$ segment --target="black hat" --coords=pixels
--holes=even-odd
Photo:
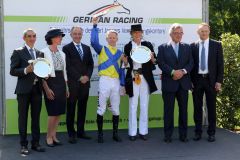
[[[45,38],[45,40],[49,40],[50,39],[61,35],[63,37],[66,35],[60,30],[62,29],[52,28],[46,33]]]
[[[135,25],[131,25],[131,32],[134,31],[143,31],[142,28],[141,24],[137,24]]]

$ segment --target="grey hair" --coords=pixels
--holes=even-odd
[[[179,28],[183,29],[183,26],[181,24],[177,23],[174,23],[170,26],[169,31],[169,35],[172,34],[175,29]]]
[[[36,34],[35,30],[31,28],[28,28],[24,30],[23,33],[23,37],[26,37],[27,33],[27,32],[31,31],[35,33]]]
[[[83,33],[83,28],[82,28],[79,26],[73,26],[70,31],[71,34],[75,28],[79,28]]]
[[[106,37],[107,39],[110,33],[115,33],[118,37],[118,35],[117,31],[113,30],[108,30],[106,34]]]

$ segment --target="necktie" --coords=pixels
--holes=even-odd
[[[205,52],[204,41],[201,42],[202,46],[201,55],[201,60],[200,67],[202,71],[204,71],[206,67],[206,64],[205,60],[206,62],[205,57]]]
[[[177,44],[176,43],[174,49],[176,56],[177,58],[178,56],[179,45]]]
[[[82,60],[83,58],[83,53],[81,49],[79,44],[76,45],[78,51],[81,58]]]
[[[34,61],[35,58],[34,53],[32,48],[30,48],[29,51],[31,56]]]

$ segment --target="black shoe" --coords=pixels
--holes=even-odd
[[[215,140],[215,136],[213,135],[209,135],[208,138],[208,142],[214,142]]]
[[[21,148],[20,152],[22,156],[25,156],[29,155],[29,151],[27,146],[21,146]]]
[[[129,140],[132,141],[134,141],[138,138],[135,136],[129,136]]]
[[[139,134],[139,138],[145,141],[148,139],[147,136],[148,135],[143,135]]]
[[[45,152],[45,148],[44,148],[38,144],[39,145],[34,145],[30,148],[33,150],[39,152]]]
[[[84,133],[85,134],[77,135],[77,138],[89,140],[92,139],[90,136],[88,136]]]
[[[114,136],[113,134],[113,140],[117,142],[122,142],[122,139],[117,135],[119,134],[115,134]]]
[[[72,144],[76,144],[77,142],[77,141],[75,137],[69,137],[69,138],[68,142]]]
[[[198,141],[201,140],[201,134],[195,134],[194,138],[193,139],[194,141]]]
[[[188,140],[186,136],[180,136],[179,139],[180,141],[185,143],[189,141]]]
[[[48,143],[46,140],[46,145],[49,147],[55,147],[54,143]]]
[[[165,143],[171,143],[172,141],[173,140],[169,137],[165,137],[164,140]]]
[[[53,139],[53,143],[55,146],[59,146],[64,145],[59,141],[54,141]]]

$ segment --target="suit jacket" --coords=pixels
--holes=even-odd
[[[86,44],[81,43],[83,52],[83,61],[81,58],[73,42],[71,42],[63,47],[63,51],[66,55],[66,59],[67,73],[69,81],[69,85],[73,85],[74,86],[78,84],[81,76],[87,75],[89,78],[90,80],[93,70],[94,64],[91,51],[89,46],[85,45]],[[89,81],[85,84],[88,85],[90,88],[90,81]]]
[[[19,77],[18,78],[17,83],[15,91],[15,94],[23,94],[30,93],[34,82],[34,79],[38,77],[33,73],[34,72],[26,74],[24,73],[24,69],[29,65],[28,60],[31,60],[32,58],[26,46],[22,47],[21,47],[13,51],[11,58],[10,70],[10,74],[13,76]],[[43,53],[36,49],[35,50],[37,59],[39,57],[43,57]],[[39,82],[40,85],[39,86],[41,90],[41,80],[42,79],[38,78]]]
[[[180,85],[184,90],[188,90],[191,89],[191,84],[190,73],[193,67],[193,60],[190,46],[187,44],[179,42],[179,48],[178,57],[177,57],[171,44],[172,43],[167,43],[163,44],[158,47],[158,53],[157,60],[159,67],[162,71],[162,91],[171,92],[176,92]],[[177,70],[179,69],[184,69],[188,72],[181,79],[177,80],[173,80],[172,76],[171,74],[173,70]]]
[[[130,66],[131,67],[127,68],[127,72],[126,76],[125,81],[126,94],[128,94],[130,98],[131,97],[133,96],[133,79],[132,74],[133,66],[133,62],[130,56],[130,53],[132,49],[132,45],[131,40],[129,43],[124,46],[124,52],[128,58],[128,62]],[[152,70],[156,69],[154,63],[153,65],[152,61],[148,61],[147,63],[142,64],[142,72],[143,76],[146,80],[148,84],[149,88],[149,90],[150,94],[157,90],[157,88],[154,79],[153,75]],[[141,45],[147,47],[153,52],[154,52],[153,47],[151,43],[146,41],[141,42]]]
[[[209,76],[210,84],[213,88],[214,87],[216,82],[222,83],[223,81],[224,66],[223,59],[223,52],[221,42],[216,41],[211,39],[209,39],[208,60],[208,64]],[[194,61],[194,65],[193,69],[191,73],[191,79],[193,84],[196,85],[197,83],[197,76],[199,69],[199,42],[196,42],[191,44],[192,54]]]

